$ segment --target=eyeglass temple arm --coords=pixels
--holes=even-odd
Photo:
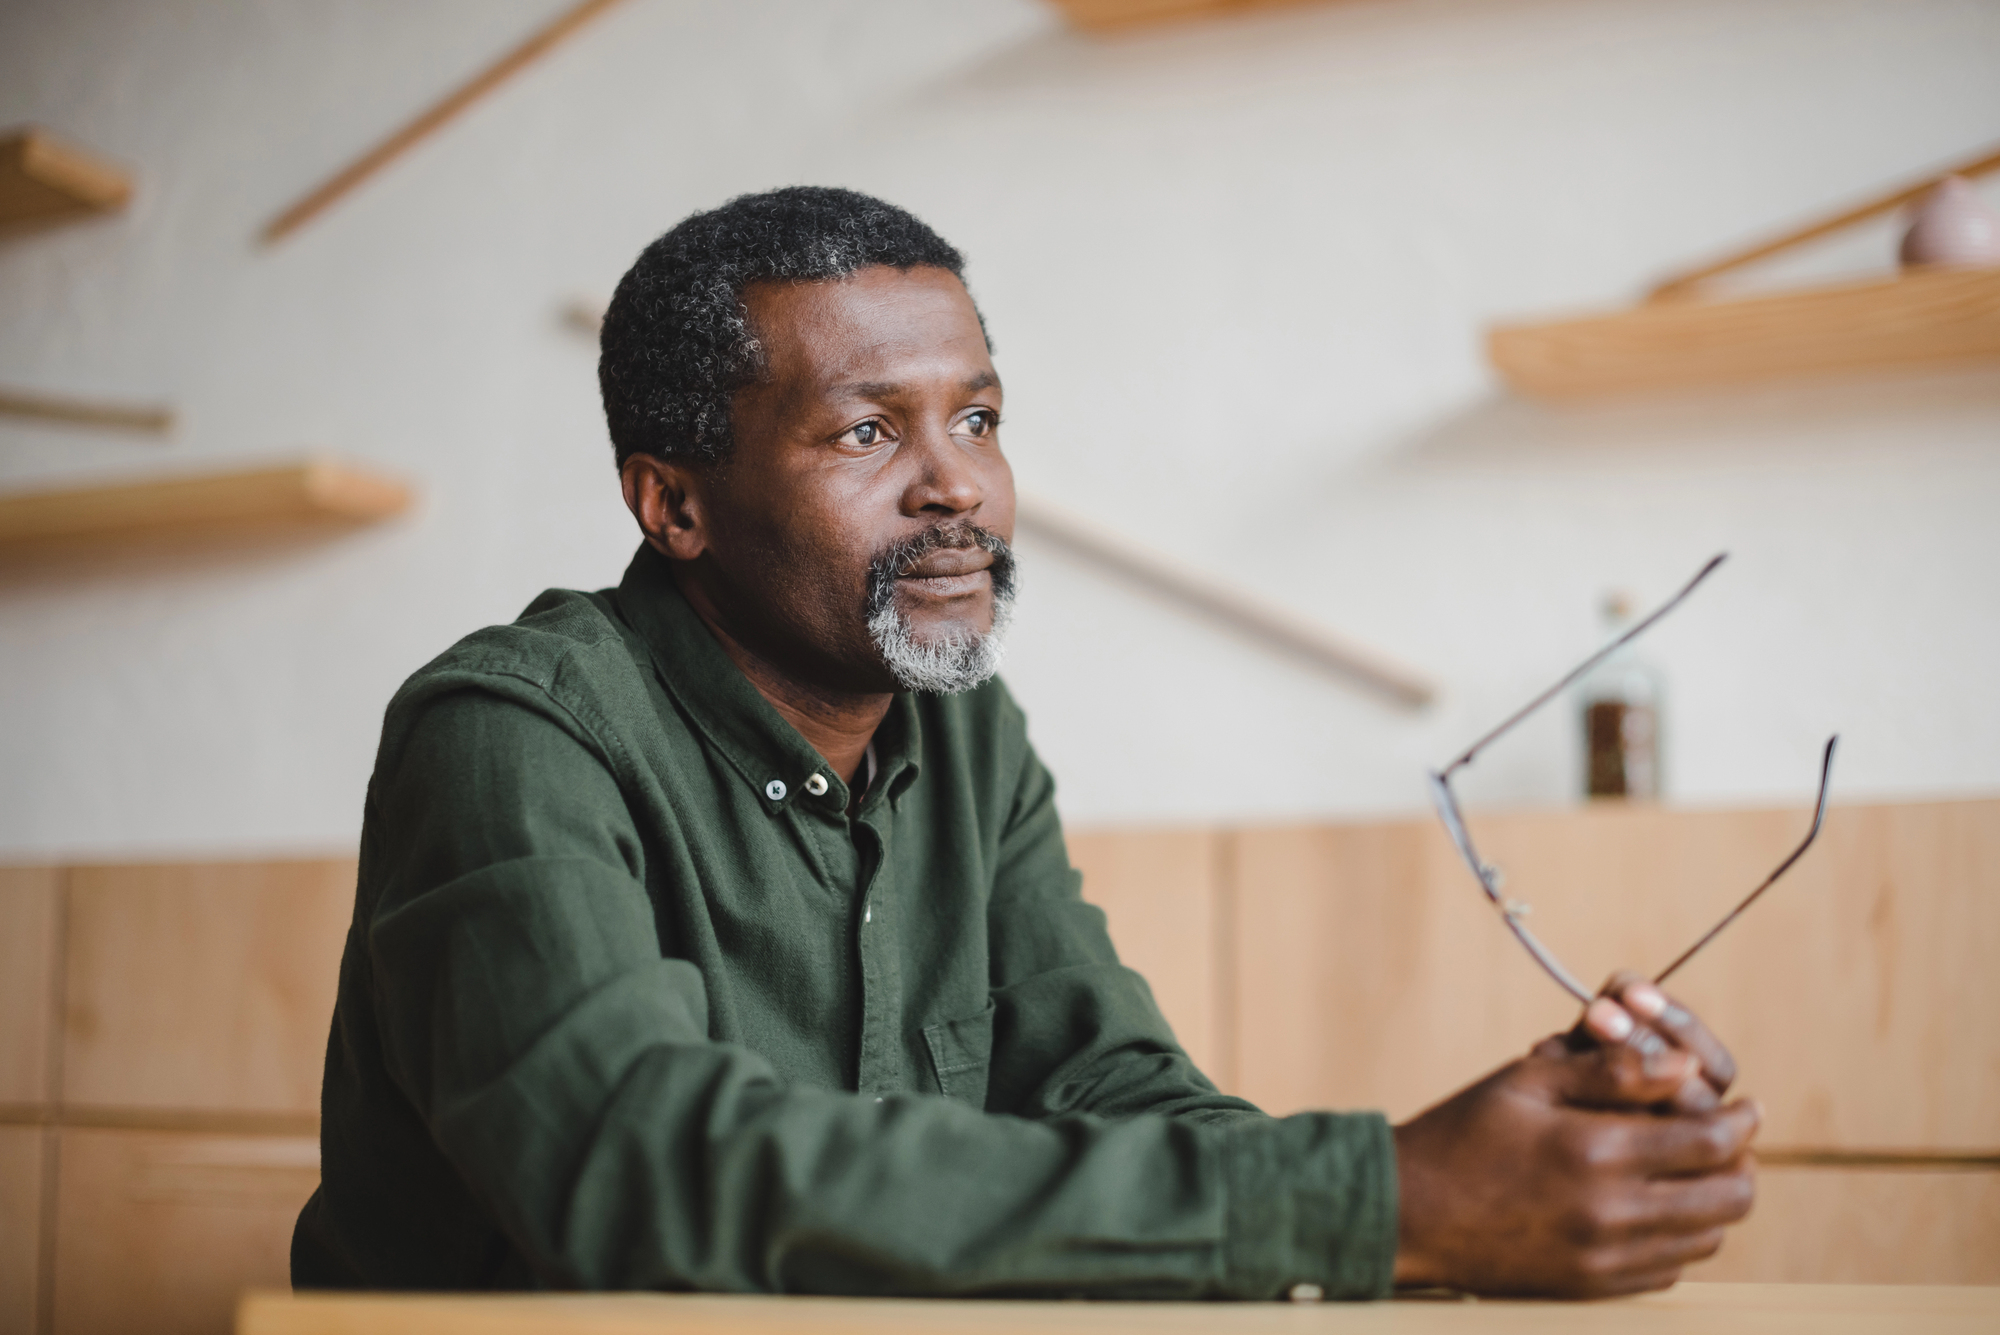
[[[1512,933],[1543,969],[1569,994],[1587,1007],[1594,997],[1539,941],[1532,933],[1519,922],[1515,914],[1502,908],[1501,916]]]
[[[1581,677],[1625,644],[1638,636],[1680,604],[1718,567],[1727,559],[1728,552],[1722,552],[1710,559],[1678,593],[1650,614],[1627,630],[1477,741],[1439,773],[1445,776],[1470,763],[1480,751]]]
[[[1521,945],[1556,983],[1586,1006],[1592,999],[1591,994],[1520,921],[1520,907],[1510,903],[1501,892],[1493,869],[1481,857],[1473,843],[1445,774],[1433,771],[1430,776],[1433,801],[1451,839],[1507,927]]]
[[[1824,750],[1818,795],[1812,824],[1803,841],[1766,879],[1720,921],[1656,976],[1655,983],[1662,983],[1704,948],[1744,912],[1797,862],[1814,842],[1820,833],[1826,809],[1831,768],[1838,739],[1837,734],[1827,740]]]

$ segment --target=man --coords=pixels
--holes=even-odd
[[[1753,1107],[1719,1105],[1730,1059],[1698,1023],[1647,985],[1620,979],[1579,1028],[1397,1129],[1370,1113],[1271,1117],[1214,1089],[1181,1052],[1140,977],[1121,966],[1065,855],[1051,784],[994,669],[1014,593],[1012,481],[999,445],[1001,388],[957,252],[906,212],[849,191],[796,188],[745,198],[686,220],[646,250],[621,284],[605,322],[600,380],[627,501],[645,541],[617,589],[543,594],[515,624],[473,634],[412,677],[390,705],[366,810],[355,918],[346,947],[323,1092],[323,1184],[300,1216],[293,1278],[301,1287],[576,1287],[851,1293],[1369,1297],[1401,1284],[1585,1295],[1665,1286],[1749,1208]]]

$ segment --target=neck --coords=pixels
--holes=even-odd
[[[747,647],[724,624],[699,581],[680,579],[676,571],[676,581],[688,601],[738,668],[774,709],[808,741],[842,780],[852,785],[869,745],[894,698],[892,693],[854,693],[830,690],[801,680]]]

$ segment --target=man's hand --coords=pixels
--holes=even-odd
[[[1747,1149],[1760,1115],[1752,1103],[1717,1106],[1735,1071],[1727,1053],[1691,1015],[1640,980],[1620,975],[1574,1029],[1395,1130],[1401,1198],[1396,1283],[1407,1286],[1443,1285],[1477,1292],[1596,1297],[1667,1287],[1685,1265],[1715,1253],[1726,1225],[1747,1215],[1754,1194]]]
[[[1537,1055],[1556,1056],[1565,1051],[1582,1052],[1601,1045],[1608,1050],[1628,1049],[1610,1057],[1616,1067],[1642,1079],[1672,1052],[1685,1053],[1699,1065],[1658,1111],[1702,1112],[1716,1108],[1737,1074],[1733,1057],[1698,1018],[1640,975],[1630,971],[1615,972],[1570,1032],[1546,1040],[1535,1049]],[[1646,1101],[1635,1096],[1614,1099],[1610,1106],[1644,1107]]]

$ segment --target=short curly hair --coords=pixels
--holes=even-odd
[[[647,247],[620,282],[603,320],[598,375],[609,431],[619,465],[635,453],[711,464],[727,457],[733,444],[730,408],[733,395],[765,374],[767,367],[742,299],[746,287],[759,281],[835,281],[869,265],[941,267],[963,281],[963,256],[915,216],[891,204],[849,189],[798,186],[738,197],[714,209],[691,215]]]

